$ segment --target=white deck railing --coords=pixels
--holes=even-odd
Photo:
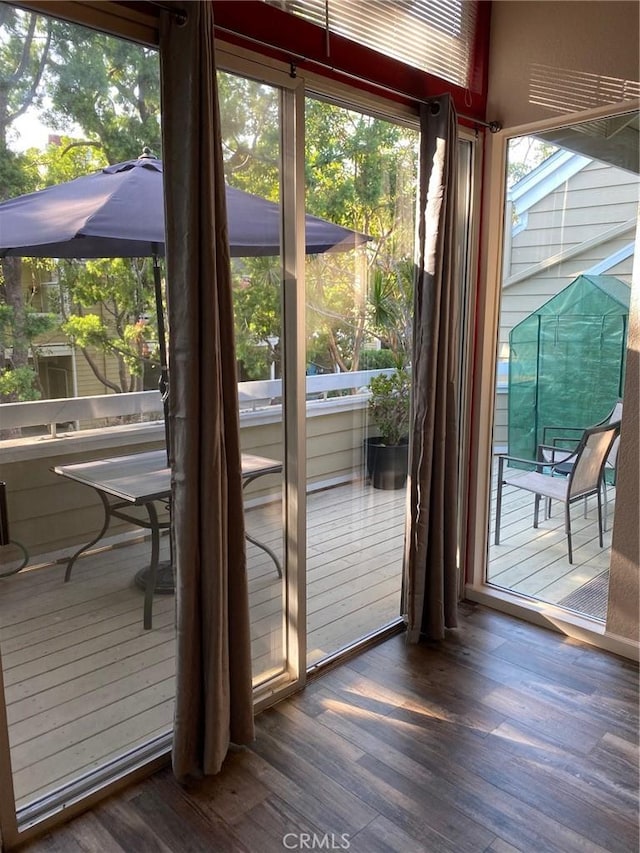
[[[157,391],[136,393],[6,404],[0,405],[0,431],[21,427],[21,435],[0,441],[0,478],[8,483],[13,537],[27,546],[31,554],[65,553],[79,542],[88,541],[101,519],[73,493],[74,485],[50,472],[58,464],[129,454],[162,447],[166,441],[161,398]],[[362,474],[362,442],[367,426],[368,384],[372,376],[386,371],[377,370],[307,377],[306,417],[314,425],[309,430],[306,444],[308,489],[319,489],[345,483]],[[277,458],[283,443],[282,381],[239,383],[241,441],[244,450]],[[256,502],[271,499],[270,486],[265,486],[265,493],[252,493],[250,500]],[[61,430],[56,424],[77,424],[78,428]]]
[[[138,417],[142,421],[155,414],[158,419],[162,419],[163,407],[159,391],[145,391],[119,394],[107,394],[87,397],[65,398],[0,404],[0,430],[13,430],[21,428],[43,427],[48,429],[51,436],[56,437],[59,424],[84,424],[121,417]],[[391,370],[370,370],[311,376],[306,377],[306,387],[308,399],[328,399],[332,393],[365,391],[371,377]],[[238,388],[241,414],[279,405],[282,398],[282,380],[240,382]]]

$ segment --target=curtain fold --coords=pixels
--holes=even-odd
[[[408,495],[408,529],[405,566],[405,600],[408,642],[415,643],[421,638],[443,639],[446,628],[456,627],[459,584],[457,564],[458,414],[459,292],[456,235],[457,162],[458,150],[456,114],[450,96],[446,95],[421,106],[418,250],[418,262],[415,281],[412,368],[413,414],[410,438],[410,477]]]
[[[164,183],[165,190],[170,383],[169,399],[172,477],[172,544],[176,581],[177,638],[173,770],[179,780],[218,772],[231,743],[248,743],[253,737],[250,631],[245,550],[231,280],[216,77],[212,3],[188,3],[186,24],[164,11],[161,22],[161,63]]]

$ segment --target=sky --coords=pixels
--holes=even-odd
[[[49,134],[54,132],[45,127],[40,121],[38,116],[35,111],[28,110],[25,114],[12,122],[10,133],[9,148],[14,151],[22,152],[31,147],[44,148],[48,141]]]

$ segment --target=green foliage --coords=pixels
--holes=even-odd
[[[382,374],[374,377],[370,380],[369,387],[370,391],[369,410],[372,421],[379,429],[381,437],[385,445],[396,445],[407,437],[409,424],[410,398],[411,382],[409,372],[405,369],[398,369],[391,375]]]
[[[26,337],[30,346],[34,346],[34,340],[39,336],[53,330],[57,324],[57,319],[54,315],[37,312],[27,307],[24,311],[20,333]],[[16,320],[14,307],[5,303],[0,303],[0,349],[4,350],[14,347],[16,340]]]
[[[360,353],[368,338],[375,337],[396,353],[401,364],[406,360],[407,342],[410,337],[413,268],[408,261],[402,263],[399,258],[410,258],[413,250],[415,182],[417,167],[417,134],[397,124],[308,98],[306,109],[306,160],[307,206],[310,212],[366,234],[372,238],[363,250],[337,255],[320,256],[307,264],[308,336],[325,339],[334,365],[344,369],[360,367]],[[366,265],[357,260],[365,251]]]
[[[87,174],[107,164],[137,157],[145,144],[160,155],[160,118],[159,65],[157,51],[61,21],[51,20],[0,4],[0,185],[7,198],[47,185],[53,185]],[[90,347],[115,356],[119,379],[117,383],[101,374],[97,362],[87,348],[83,350],[96,376],[114,390],[132,390],[138,387],[146,355],[150,355],[150,339],[158,339],[152,323],[142,319],[154,316],[153,291],[148,282],[148,262],[110,260],[87,263],[65,262],[59,265],[59,281],[67,298],[61,300],[61,311],[70,303],[79,316],[68,319],[63,327],[81,347]],[[64,136],[44,152],[10,153],[6,147],[14,118],[30,106],[36,106],[46,123],[62,132],[69,129],[74,138]],[[25,363],[31,339],[42,331],[26,312],[13,313],[14,356]],[[15,291],[7,302],[20,305],[21,273],[13,269],[8,285]],[[34,271],[43,266],[43,261],[29,262]]]
[[[232,74],[218,71],[217,77],[221,118],[221,130],[225,177],[229,185],[277,202],[280,195],[281,148],[280,137],[280,94],[274,87]]]
[[[16,320],[14,307],[0,302],[0,353],[5,353],[7,349],[15,350],[17,337],[37,357],[37,348],[35,341],[38,337],[51,331],[57,326],[57,319],[54,315],[38,313],[29,308],[24,308],[22,323]],[[0,368],[0,400],[25,401],[39,399],[41,395],[38,389],[38,378],[37,373],[31,364],[15,364],[12,359],[9,364]]]
[[[321,370],[358,369],[360,352],[367,339],[375,337],[397,354],[396,363],[404,363],[409,335],[412,273],[407,297],[406,278],[396,259],[411,256],[413,247],[413,214],[417,160],[417,134],[407,128],[310,98],[306,106],[306,152],[307,209],[311,213],[365,233],[373,237],[365,250],[308,257],[306,271],[308,361]],[[280,198],[280,106],[278,94],[272,87],[224,73],[217,74],[220,95],[225,176],[229,184],[278,202]],[[280,359],[280,352],[268,342],[281,336],[281,271],[279,258],[245,259],[234,273],[234,307],[236,314],[236,348],[244,377],[268,377],[271,361]],[[389,326],[383,324],[380,302],[367,294],[367,277],[385,276]]]
[[[271,363],[280,361],[280,351],[275,342],[279,340],[281,332],[280,307],[280,259],[276,257],[259,257],[235,261],[233,278],[236,349],[236,356],[243,366],[243,374],[246,379],[269,379]]]
[[[385,267],[379,266],[372,271],[369,294],[370,319],[372,333],[387,347],[394,353],[397,367],[405,365],[410,361],[411,344],[414,280],[414,264],[410,259],[402,258],[398,260],[392,259]]]
[[[63,324],[63,328],[66,334],[73,338],[76,343],[81,347],[94,346],[100,346],[104,343],[109,341],[109,334],[106,326],[97,315],[93,314],[82,316],[72,316]]]
[[[100,146],[109,163],[137,158],[146,144],[159,156],[161,152],[159,62],[158,52],[138,44],[55,20],[46,92],[51,102],[45,118],[62,131],[80,127],[87,140]]]
[[[48,145],[45,151],[37,153],[37,160],[41,176],[39,189],[43,186],[52,186],[67,182],[81,176],[90,174],[108,165],[108,160],[103,150],[98,146],[80,144],[71,137],[62,135],[57,143]]]
[[[34,190],[38,187],[39,177],[34,159],[26,154],[15,153],[3,146],[0,140],[0,200],[8,199]]]
[[[138,386],[133,377],[142,377],[144,361],[150,353],[151,340],[157,339],[153,309],[154,296],[149,259],[100,259],[83,262],[64,261],[59,267],[60,280],[77,312],[65,319],[61,329],[75,344],[85,350],[90,347],[111,354],[119,365],[120,390],[125,391]]]
[[[52,24],[48,18],[17,9],[6,3],[1,3],[0,11],[0,149],[7,148],[12,122],[32,104],[40,105],[42,97],[40,84],[49,50]],[[3,197],[12,197],[9,193]]]
[[[58,325],[58,319],[55,315],[37,312],[31,309],[27,308],[24,313],[24,332],[31,343],[32,347],[35,346],[34,342],[41,336],[54,330]]]
[[[16,136],[12,123],[31,106],[40,102],[40,85],[49,49],[51,25],[48,19],[15,8],[6,3],[0,3],[0,200],[34,190],[38,175],[31,158],[9,149]],[[0,400],[34,399],[37,376],[29,363],[29,355],[32,331],[22,297],[19,260],[11,259],[2,262],[2,287],[0,291],[1,324],[0,353]],[[5,349],[9,345],[12,349],[10,366],[5,367]]]
[[[391,368],[399,368],[397,357],[391,349],[365,349],[360,353],[359,370],[367,370]]]
[[[30,367],[25,366],[12,369],[4,369],[0,371],[0,397],[7,399],[11,399],[19,401],[30,401],[40,399],[41,394],[36,386],[37,377],[35,371]]]

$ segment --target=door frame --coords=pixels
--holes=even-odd
[[[497,347],[502,287],[507,150],[511,138],[573,125],[596,119],[632,112],[640,108],[639,100],[629,100],[624,102],[595,108],[500,130],[488,138],[483,178],[484,195],[482,209],[483,221],[492,223],[491,227],[485,228],[481,250],[484,261],[479,272],[473,378],[471,383],[470,462],[467,557],[465,596],[468,600],[479,603],[631,659],[638,660],[639,648],[633,641],[607,632],[606,626],[557,607],[527,600],[521,596],[492,586],[486,582],[489,533],[493,419],[495,406]]]

